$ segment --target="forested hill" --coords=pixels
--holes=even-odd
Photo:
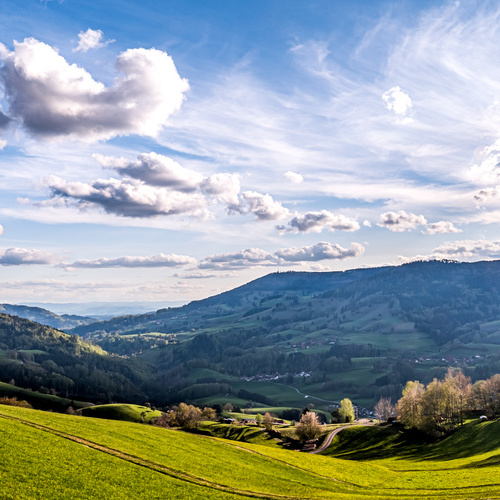
[[[144,394],[138,389],[150,373],[145,365],[131,360],[126,360],[109,355],[98,346],[83,341],[76,335],[70,335],[47,326],[14,316],[0,314],[0,380],[7,382],[12,380],[16,385],[43,392],[53,391],[62,396],[77,399],[81,396],[99,401],[142,399]]]
[[[275,273],[270,274],[229,291],[202,300],[194,301],[181,307],[161,309],[153,313],[123,316],[104,321],[82,325],[66,331],[79,334],[84,336],[99,333],[146,333],[152,331],[157,331],[167,333],[181,331],[185,328],[193,328],[195,324],[204,321],[207,317],[215,318],[219,315],[224,316],[238,310],[247,315],[256,305],[249,299],[255,296],[264,297],[268,300],[285,296],[289,293],[307,297],[365,280],[384,271],[387,267],[359,269],[338,272],[297,272]]]
[[[361,328],[376,332],[381,331],[391,323],[411,322],[415,329],[431,336],[440,344],[456,339],[470,342],[476,333],[481,333],[478,325],[500,319],[500,261],[466,263],[433,261],[412,263],[396,267],[385,267],[321,273],[292,272],[270,274],[233,290],[177,308],[161,309],[154,313],[116,318],[74,328],[70,331],[85,336],[114,333],[136,334],[153,332],[170,333],[205,330],[208,322],[215,329],[227,323],[228,316],[234,328],[243,327],[251,320],[253,324],[272,332],[298,327],[305,321],[310,323],[308,329],[323,325],[326,329]],[[370,319],[369,310],[378,309],[377,316]],[[307,314],[299,313],[305,306]]]
[[[95,322],[95,319],[76,315],[58,315],[48,310],[38,307],[34,307],[22,305],[0,304],[0,313],[11,315],[13,315],[56,328],[62,330],[74,328],[74,327]]]
[[[325,399],[333,399],[347,395],[370,402],[382,395],[400,396],[402,384],[414,377],[426,383],[434,377],[442,377],[448,366],[460,366],[474,378],[484,378],[497,372],[500,365],[500,261],[468,263],[432,261],[411,263],[400,266],[325,273],[274,273],[222,294],[178,308],[164,309],[148,315],[130,316],[79,327],[71,331],[93,340],[108,351],[144,359],[163,373],[156,381],[158,391],[168,383],[170,398],[212,396],[212,391],[240,393],[243,388],[254,393],[265,390],[259,380],[278,380]],[[253,381],[251,386],[236,381],[241,377]]]

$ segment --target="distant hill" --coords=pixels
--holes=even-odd
[[[0,313],[13,315],[56,328],[61,330],[70,329],[82,325],[88,324],[96,321],[95,318],[73,315],[58,315],[48,310],[38,307],[34,307],[22,305],[0,304]]]
[[[194,301],[184,306],[161,309],[155,312],[138,315],[127,315],[100,322],[91,323],[73,328],[70,332],[85,336],[96,333],[140,334],[154,331],[168,333],[194,328],[208,318],[217,318],[238,310],[246,314],[254,308],[253,298],[257,296],[270,300],[281,297],[288,293],[305,297],[336,289],[349,284],[358,282],[383,272],[387,267],[354,270],[339,272],[298,272],[276,273],[270,274],[234,289],[203,300]]]
[[[177,308],[161,309],[154,313],[122,317],[77,327],[71,331],[94,341],[110,352],[136,356],[156,367],[158,376],[147,385],[150,392],[161,391],[169,397],[205,403],[231,397],[239,405],[251,399],[266,404],[290,404],[294,401],[285,385],[325,401],[337,400],[346,395],[369,406],[381,396],[400,397],[402,385],[409,379],[418,379],[426,383],[434,377],[442,377],[448,366],[459,366],[474,378],[486,378],[500,369],[500,261],[465,263],[446,261],[430,261],[397,266],[322,273],[292,272],[270,274],[233,290]],[[277,383],[283,384],[281,392],[275,388]]]

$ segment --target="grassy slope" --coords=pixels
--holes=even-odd
[[[25,400],[31,404],[34,408],[43,409],[51,409],[55,411],[65,411],[72,402],[73,404],[73,408],[77,409],[85,407],[89,405],[89,403],[80,401],[76,401],[47,394],[43,394],[35,391],[30,391],[26,389],[20,388],[10,384],[0,382],[0,397],[6,396],[10,398],[15,397],[19,400]]]
[[[121,420],[133,422],[149,422],[150,420],[161,416],[161,412],[147,407],[133,404],[107,404],[105,405],[98,405],[82,409],[82,413],[84,416],[108,419],[113,420]]]
[[[0,428],[5,439],[0,440],[0,488],[2,498],[30,499],[37,498],[124,498],[130,495],[146,495],[150,498],[243,498],[251,495],[257,498],[379,499],[448,498],[492,498],[500,495],[499,465],[487,462],[500,453],[498,448],[478,446],[478,455],[451,458],[445,441],[435,446],[435,456],[412,456],[370,461],[341,460],[336,458],[292,452],[256,445],[227,441],[132,423],[62,415],[2,406],[0,410]],[[464,437],[486,442],[498,429],[493,426],[471,426]],[[34,423],[44,425],[44,429],[33,427]],[[479,462],[482,467],[470,467]]]

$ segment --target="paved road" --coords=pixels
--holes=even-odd
[[[364,426],[369,426],[374,424],[372,423],[361,423],[363,424],[351,425],[346,425],[335,429],[329,434],[324,442],[321,446],[321,447],[313,451],[309,452],[309,453],[314,454],[320,453],[330,446],[334,437],[340,432],[345,429],[349,427]]]

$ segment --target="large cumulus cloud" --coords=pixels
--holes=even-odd
[[[52,192],[52,199],[41,204],[65,206],[74,203],[81,209],[100,207],[109,213],[129,217],[150,217],[162,215],[188,214],[203,217],[207,215],[207,207],[211,201],[218,201],[224,204],[229,213],[253,214],[258,222],[281,219],[289,215],[289,210],[269,195],[251,191],[240,192],[240,179],[237,174],[219,173],[204,177],[193,170],[184,167],[170,158],[153,152],[138,154],[136,162],[112,156],[94,155],[95,159],[104,167],[114,170],[125,178],[96,179],[90,182],[68,182],[57,176],[50,176],[42,181]],[[63,199],[66,203],[57,203]]]
[[[134,134],[155,136],[166,122],[170,115],[180,108],[189,87],[187,80],[180,77],[172,59],[167,53],[159,50],[139,48],[126,50],[118,56],[115,65],[117,71],[122,75],[109,87],[97,81],[84,69],[68,62],[52,47],[33,38],[28,38],[21,42],[14,42],[14,50],[10,51],[0,43],[0,59],[4,60],[0,71],[0,83],[3,88],[8,105],[7,118],[17,120],[33,135],[44,138],[58,138],[67,137],[88,140],[106,140],[119,135]]]
[[[45,181],[55,197],[68,198],[77,202],[80,208],[99,207],[103,208],[106,212],[121,216],[132,217],[152,217],[162,215],[185,214],[200,214],[205,210],[206,200],[200,193],[186,193],[147,185],[137,179],[99,179],[89,183],[79,182],[68,182],[56,176],[51,176]]]

